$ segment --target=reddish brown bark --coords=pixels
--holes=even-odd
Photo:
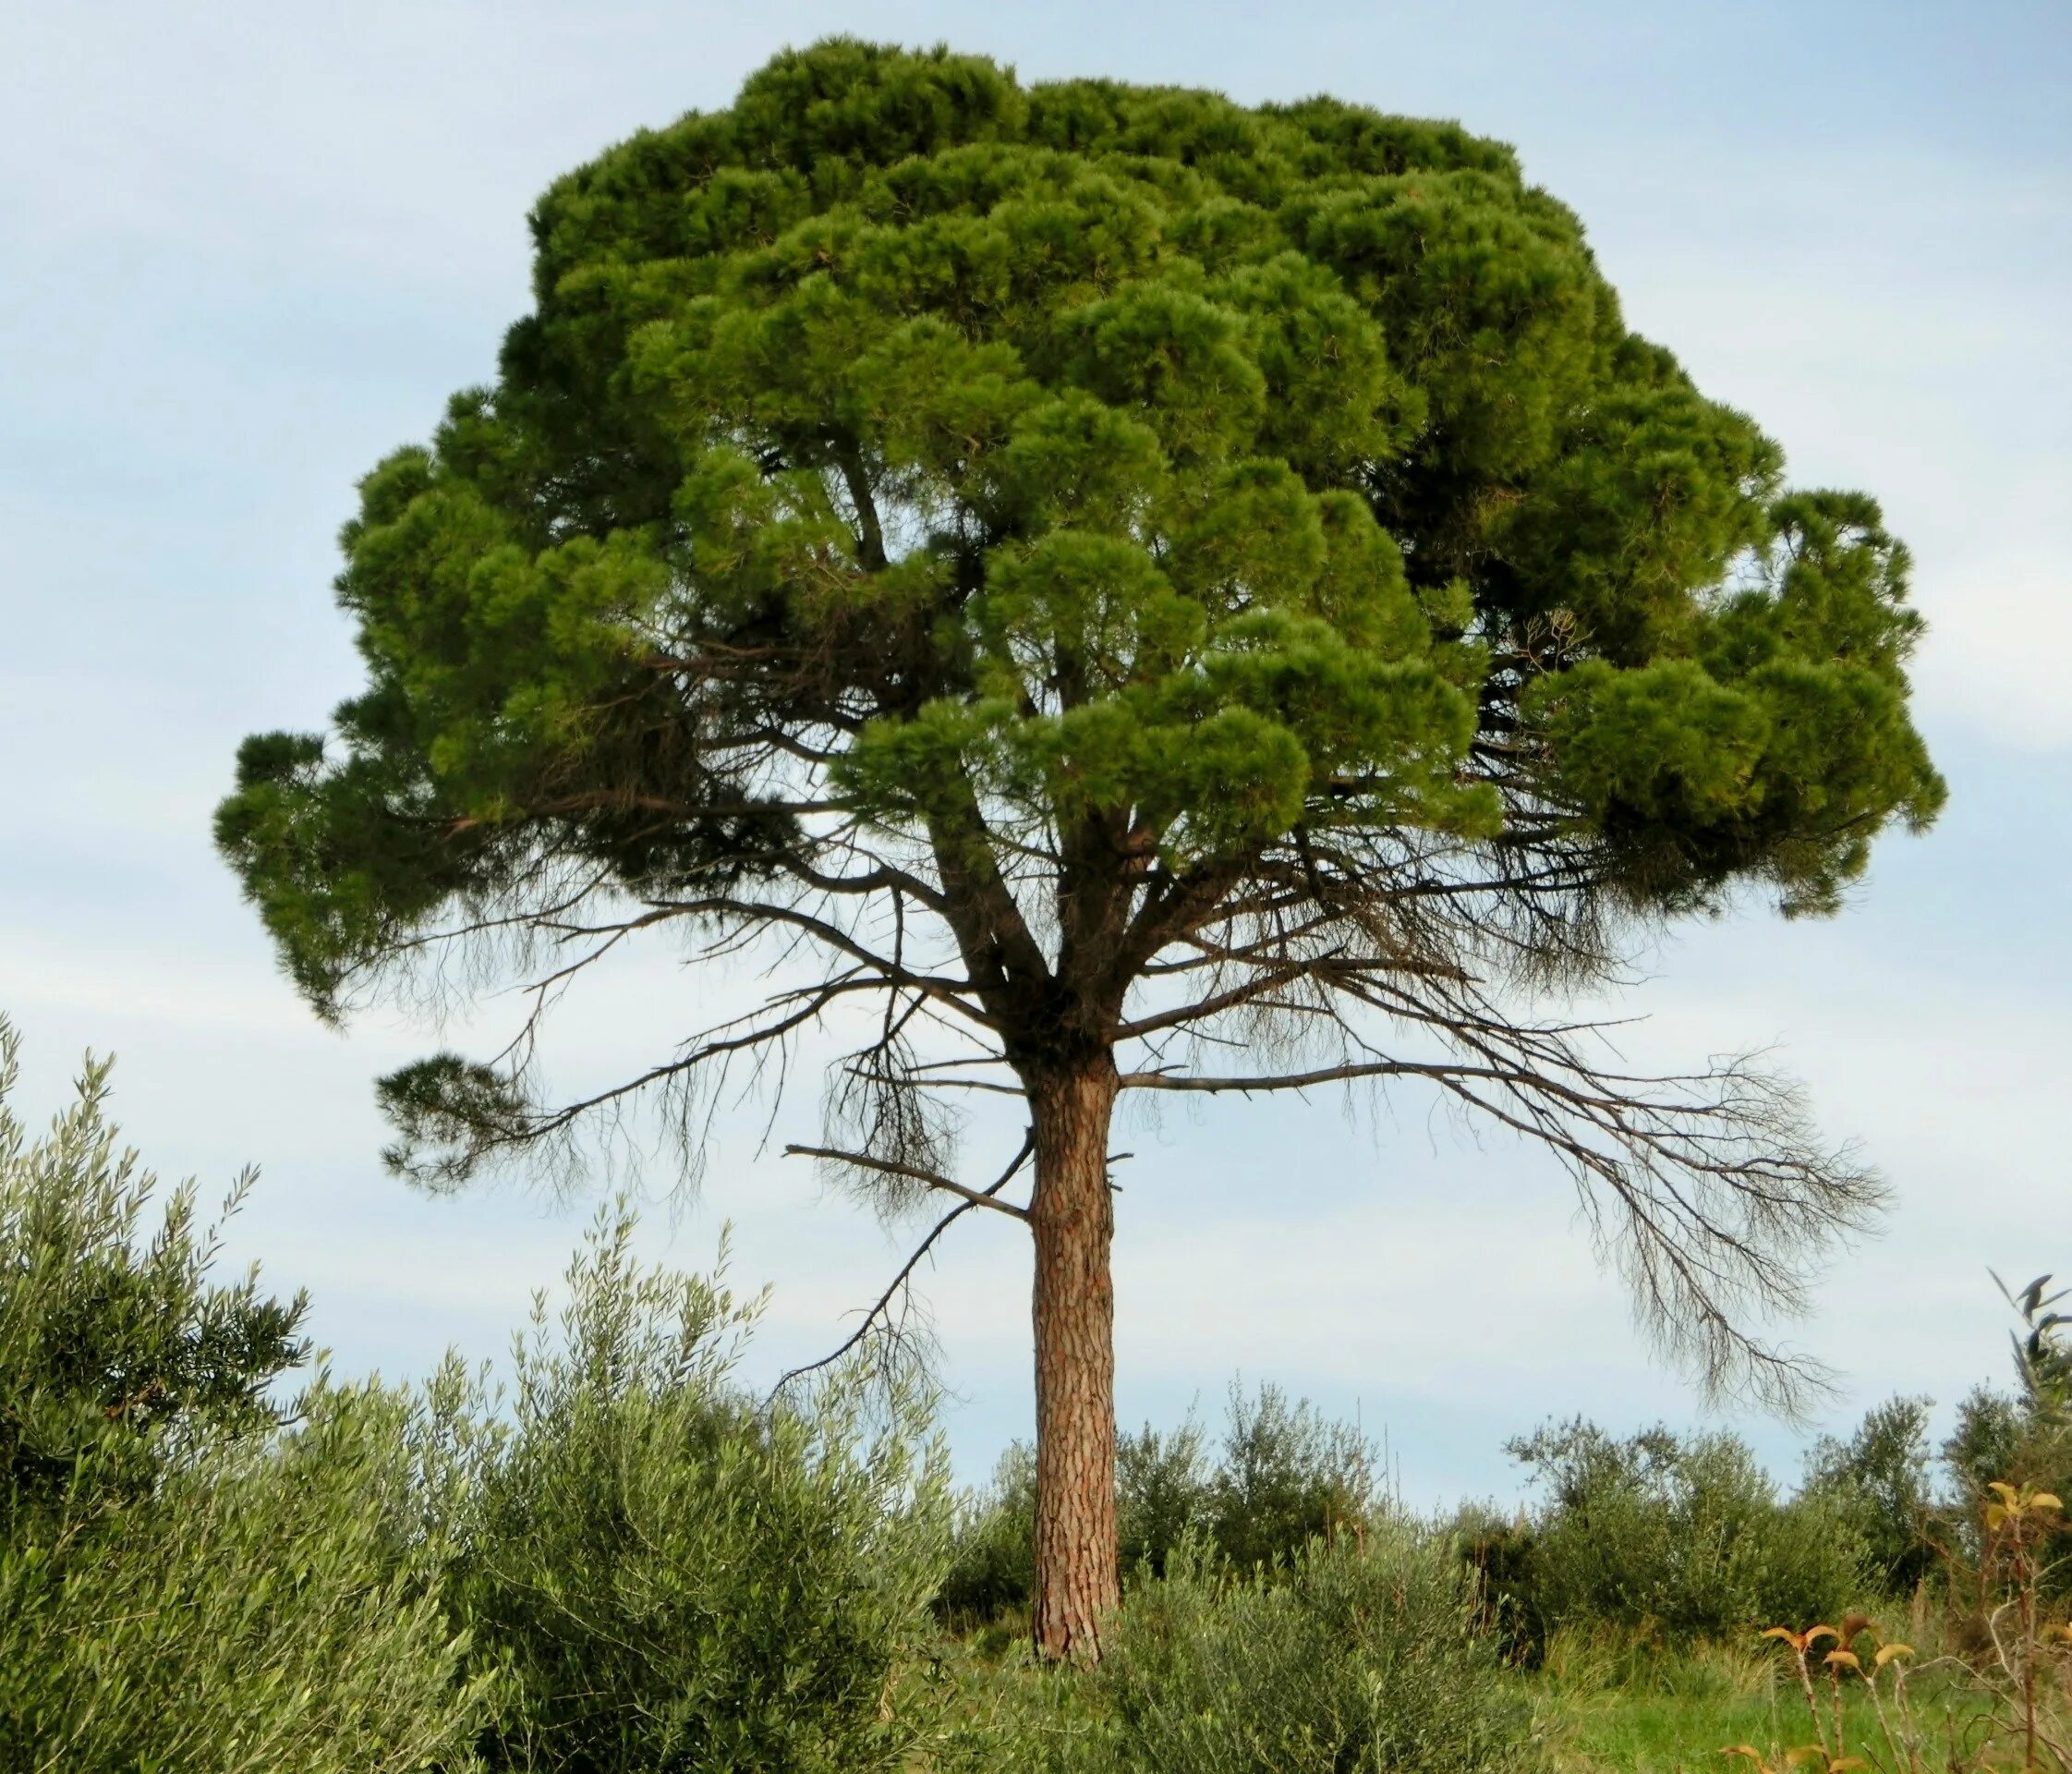
[[[1034,1326],[1037,1464],[1035,1561],[1034,1634],[1039,1650],[1051,1657],[1089,1663],[1098,1659],[1102,1626],[1120,1600],[1116,1540],[1113,1294],[1110,1268],[1113,1214],[1107,1168],[1108,1140],[1118,1080],[1105,1056],[1096,1067],[1031,1079],[1036,1173],[1030,1213],[1035,1245]]]

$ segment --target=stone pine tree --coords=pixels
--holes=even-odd
[[[501,1059],[429,1058],[383,1082],[398,1170],[436,1185],[555,1140],[651,1091],[690,1117],[725,1070],[805,1039],[840,1040],[814,1156],[853,1180],[1024,1221],[1032,1235],[1038,1464],[1036,1638],[1052,1654],[1092,1656],[1114,1598],[1110,1115],[1122,1091],[1298,1091],[1341,1080],[1407,1081],[1552,1148],[1660,1337],[1715,1381],[1782,1392],[1797,1371],[1761,1323],[1799,1302],[1810,1258],[1875,1209],[1875,1181],[1815,1141],[1789,1088],[1739,1063],[1684,1077],[1634,1077],[1533,995],[1610,978],[1638,930],[1756,890],[1799,912],[1832,910],[1887,823],[1924,826],[1944,792],[1908,716],[1908,558],[1865,495],[1786,491],[1777,445],[1628,327],[1576,221],[1495,141],[1324,99],[1247,109],[1210,93],[1085,80],[1026,87],[988,60],[833,42],[776,58],[722,111],[638,135],[553,185],[534,212],[536,306],[507,334],[495,383],[454,397],[429,446],[400,449],[363,480],[337,586],[369,673],[330,733],[248,739],[217,834],[309,1002],[333,1019],[457,945],[534,988],[531,1013]],[[682,951],[768,969],[769,1001],[581,1101],[542,1100],[529,1055],[547,1006],[600,955],[666,934],[656,990],[675,990]],[[954,1176],[957,1091],[1004,1092],[1026,1110],[1014,1160]]]

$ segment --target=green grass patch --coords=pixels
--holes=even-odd
[[[1752,1748],[1773,1768],[1783,1767],[1787,1752],[1815,1741],[1815,1730],[1795,1673],[1784,1659],[1731,1646],[1700,1645],[1678,1651],[1557,1638],[1545,1669],[1535,1679],[1556,1766],[1573,1774],[1616,1769],[1620,1774],[1716,1774],[1732,1767],[1739,1774],[1752,1774],[1752,1765],[1724,1753],[1739,1744]],[[1912,1684],[1913,1715],[1934,1763],[1967,1766],[1991,1729],[1988,1697],[1960,1677],[1923,1672]],[[1876,1710],[1862,1687],[1852,1681],[1844,1687],[1840,1719],[1844,1753],[1884,1770],[1902,1765],[1886,1743]],[[1836,1722],[1833,1692],[1821,1681],[1815,1685],[1823,1736],[1833,1744]]]

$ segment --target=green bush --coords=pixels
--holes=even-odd
[[[482,1655],[507,1681],[503,1711],[484,1749],[492,1767],[637,1774],[864,1770],[902,1766],[922,1716],[892,1696],[932,1644],[927,1605],[942,1583],[951,1508],[941,1453],[917,1399],[893,1399],[882,1421],[866,1422],[864,1388],[839,1373],[801,1401],[762,1409],[732,1378],[754,1310],[704,1280],[641,1270],[629,1256],[630,1216],[604,1215],[569,1272],[570,1300],[556,1327],[536,1307],[533,1333],[516,1351],[514,1423],[485,1463],[459,1590]]]
[[[1169,1434],[1146,1427],[1117,1440],[1118,1551],[1124,1584],[1163,1574],[1173,1549],[1188,1538],[1241,1570],[1283,1565],[1309,1542],[1365,1523],[1374,1509],[1371,1450],[1352,1428],[1326,1420],[1307,1400],[1291,1403],[1276,1386],[1263,1386],[1251,1395],[1232,1385],[1223,1440],[1212,1463],[1202,1429],[1192,1416]],[[960,1509],[951,1566],[936,1608],[944,1622],[961,1630],[1015,1615],[1029,1606],[1034,1578],[1035,1464],[1033,1449],[1017,1441],[1003,1453],[989,1485],[965,1497]]]
[[[1960,1403],[1951,1433],[1941,1448],[1945,1466],[1955,1486],[1957,1499],[1965,1502],[1985,1496],[1987,1485],[1995,1480],[2017,1482],[2016,1470],[2030,1463],[2035,1449],[2030,1425],[2020,1401],[1985,1384],[1975,1386]]]
[[[1523,1590],[1511,1604],[1545,1624],[1603,1622],[1690,1638],[1719,1636],[1775,1623],[1805,1625],[1837,1612],[1865,1587],[1864,1544],[1856,1516],[1829,1495],[1811,1494],[1785,1502],[1739,1438],[1722,1434],[1682,1440],[1659,1428],[1620,1441],[1581,1421],[1546,1428],[1509,1445],[1547,1493],[1533,1525]]]
[[[1509,1660],[1531,1667],[1540,1666],[1550,1625],[1543,1613],[1536,1581],[1537,1534],[1521,1511],[1507,1515],[1487,1505],[1463,1504],[1451,1524],[1450,1540],[1468,1574],[1478,1629],[1495,1638]]]
[[[939,1707],[933,1739],[915,1766],[932,1774],[1108,1774],[1114,1768],[1113,1731],[1090,1678],[1077,1668],[1050,1665],[1039,1659],[1024,1632],[1004,1646],[991,1643],[992,1634],[945,1641],[939,1668],[947,1703]]]
[[[1501,1666],[1492,1643],[1474,1630],[1472,1598],[1444,1543],[1404,1525],[1378,1525],[1360,1537],[1311,1543],[1273,1581],[1229,1575],[1229,1565],[1191,1549],[1176,1554],[1166,1579],[1140,1585],[1126,1599],[1091,1686],[1108,1729],[1080,1740],[1081,1758],[1091,1766],[1189,1774],[1345,1774],[1403,1768],[1443,1774],[1521,1768],[1539,1760],[1530,1708]]]
[[[952,1630],[967,1630],[1025,1611],[1030,1605],[1034,1583],[1035,1458],[1033,1446],[1017,1440],[1001,1452],[990,1484],[964,1494],[957,1504],[951,1561],[935,1605],[939,1618]]]
[[[1807,1495],[1828,1498],[1853,1518],[1863,1541],[1867,1575],[1882,1594],[1908,1598],[1935,1567],[1937,1556],[1931,1531],[1933,1504],[1929,1475],[1928,1400],[1898,1396],[1871,1409],[1848,1440],[1822,1437],[1808,1456]]]
[[[1162,1576],[1173,1553],[1184,1541],[1201,1537],[1210,1525],[1215,1490],[1203,1432],[1192,1414],[1176,1431],[1162,1433],[1146,1425],[1139,1433],[1120,1435],[1117,1451],[1118,1536],[1121,1564],[1126,1581],[1142,1572]]]
[[[1220,1462],[1209,1488],[1206,1511],[1211,1538],[1219,1553],[1242,1570],[1290,1561],[1314,1537],[1329,1537],[1365,1522],[1374,1506],[1371,1451],[1351,1426],[1327,1421],[1306,1399],[1291,1403],[1278,1388],[1266,1384],[1249,1398],[1233,1383]]]
[[[1035,1454],[1029,1443],[1016,1441],[1004,1450],[989,1484],[965,1495],[959,1507],[952,1561],[936,1607],[939,1618],[955,1631],[1013,1619],[1028,1609],[1034,1586]],[[1161,1575],[1171,1552],[1184,1538],[1206,1533],[1210,1521],[1214,1482],[1201,1429],[1192,1416],[1174,1432],[1163,1433],[1148,1427],[1118,1436],[1117,1496],[1119,1562],[1125,1586],[1144,1572]]]
[[[191,1185],[158,1202],[156,1182],[105,1119],[109,1065],[89,1060],[73,1105],[33,1144],[7,1105],[17,1082],[17,1038],[0,1019],[0,1535],[26,1526],[17,1517],[91,1497],[105,1504],[146,1494],[165,1467],[240,1437],[265,1433],[279,1420],[266,1389],[308,1355],[297,1334],[308,1303],[262,1297],[254,1274],[226,1286],[212,1280],[218,1234],[197,1227]],[[224,1210],[234,1212],[250,1181],[241,1177]],[[146,1233],[146,1218],[155,1205],[158,1223]]]
[[[442,1607],[431,1562],[399,1532],[414,1508],[406,1445],[409,1399],[382,1389],[319,1389],[306,1399],[306,1421],[276,1444],[211,1452],[168,1476],[150,1501],[118,1511],[59,1509],[56,1533],[16,1538],[0,1558],[0,1767],[80,1774],[389,1774],[475,1768],[472,1744],[486,1714],[488,1680],[464,1674],[467,1643]]]
[[[34,1145],[6,1106],[15,1081],[13,1036],[0,1025],[0,1767],[76,1774],[270,1774],[287,1768],[314,1774],[467,1768],[486,1695],[461,1672],[466,1646],[441,1607],[435,1586],[442,1550],[421,1511],[418,1479],[425,1415],[408,1397],[377,1388],[310,1387],[286,1429],[266,1387],[303,1355],[295,1333],[304,1307],[261,1298],[253,1277],[224,1286],[211,1280],[217,1242],[194,1229],[191,1189],[176,1190],[145,1236],[157,1188],[105,1121],[106,1066],[89,1064],[76,1104]]]

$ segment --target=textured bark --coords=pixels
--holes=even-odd
[[[1099,1657],[1101,1626],[1119,1603],[1115,1483],[1113,1296],[1110,1259],[1114,1216],[1107,1172],[1108,1139],[1118,1079],[1105,1057],[1097,1066],[1031,1079],[1036,1177],[1030,1210],[1035,1246],[1034,1329],[1037,1464],[1035,1557],[1034,1633],[1038,1648],[1047,1656],[1090,1663]]]

